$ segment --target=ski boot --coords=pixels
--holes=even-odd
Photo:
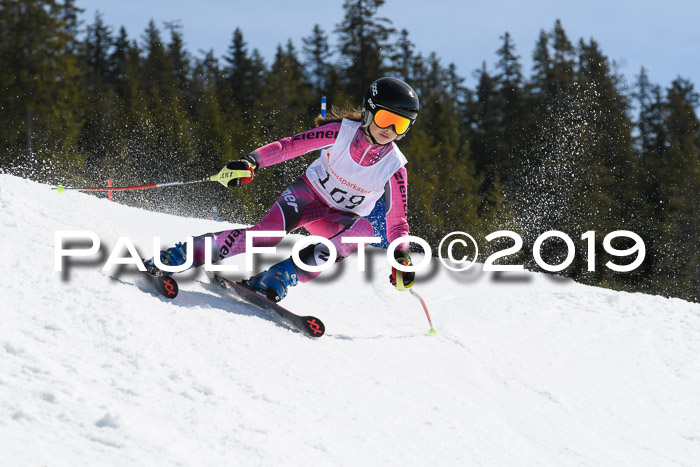
[[[184,264],[186,260],[186,250],[181,242],[172,247],[160,252],[160,260],[164,265],[173,266],[178,266]],[[160,270],[154,263],[153,258],[144,261],[147,270],[150,274],[158,276],[164,275],[169,276],[173,274],[173,273]]]
[[[255,289],[265,294],[267,298],[275,302],[279,302],[286,297],[289,288],[297,284],[297,273],[290,257],[265,271],[251,278],[246,282]]]

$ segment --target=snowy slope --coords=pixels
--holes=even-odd
[[[164,245],[203,232],[223,230],[231,224],[151,213],[75,192],[58,195],[51,187],[0,174],[0,246],[5,268],[0,268],[0,465],[462,465],[700,465],[700,305],[679,300],[591,288],[542,274],[521,273],[500,279],[484,272],[451,273],[437,263],[430,277],[415,285],[428,304],[438,335],[427,335],[428,325],[418,301],[409,294],[396,292],[387,284],[388,266],[380,255],[372,255],[368,274],[359,273],[355,256],[322,279],[292,289],[284,304],[293,310],[316,315],[326,322],[327,335],[315,341],[276,324],[267,314],[204,285],[204,275],[181,280],[181,295],[173,302],[158,297],[138,273],[99,270],[119,236],[129,236],[144,255],[151,250],[152,237],[161,235]],[[54,271],[54,232],[58,230],[92,230],[103,240],[102,254],[69,269],[66,275]]]

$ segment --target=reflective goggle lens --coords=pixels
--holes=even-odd
[[[383,129],[388,128],[393,125],[397,134],[400,135],[406,132],[410,125],[411,121],[407,118],[382,109],[380,109],[374,116],[374,122],[378,127]]]

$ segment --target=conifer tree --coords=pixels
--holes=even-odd
[[[224,69],[234,102],[242,106],[253,107],[257,96],[252,92],[252,88],[254,79],[253,62],[248,52],[247,45],[243,37],[242,31],[237,27],[233,34],[232,41],[228,49],[228,55],[224,55],[224,60],[227,64]]]
[[[104,22],[101,14],[97,13],[93,24],[87,26],[87,33],[81,48],[80,62],[83,73],[83,80],[85,93],[83,99],[85,101],[83,114],[84,124],[82,128],[79,145],[80,150],[88,154],[88,171],[102,179],[102,166],[105,162],[105,158],[109,153],[113,152],[113,148],[118,139],[119,112],[116,92],[110,85],[110,53],[114,42],[111,33],[111,29]]]
[[[516,160],[521,151],[527,127],[526,108],[527,103],[524,88],[524,82],[518,55],[516,54],[515,45],[507,31],[501,38],[503,44],[496,52],[499,59],[496,64],[496,73],[495,78],[502,107],[501,130],[500,138],[504,147],[504,152],[497,166],[497,177],[503,182],[505,191],[512,191],[510,183],[519,183],[513,179],[516,164]]]
[[[501,166],[506,157],[508,149],[502,139],[503,101],[498,91],[498,82],[488,73],[485,61],[481,69],[474,73],[478,80],[478,84],[475,92],[477,105],[476,126],[474,138],[471,148],[478,172],[487,174],[488,183],[493,180],[495,168]]]
[[[296,133],[308,127],[316,112],[318,100],[312,101],[311,87],[305,75],[303,66],[299,59],[295,48],[291,40],[287,42],[285,49],[279,44],[273,63],[270,68],[266,82],[266,92],[263,100],[266,115],[279,115],[284,117],[274,123],[274,131],[272,139],[276,133],[280,137]]]
[[[679,78],[674,80],[666,95],[667,107],[666,125],[669,137],[669,145],[664,155],[665,163],[661,176],[663,181],[663,194],[667,201],[664,208],[663,237],[659,251],[661,257],[658,263],[659,273],[664,280],[664,293],[695,301],[700,300],[700,259],[697,253],[700,249],[700,124],[695,110],[700,102],[700,95],[694,90],[694,86],[686,79]]]
[[[166,48],[173,70],[178,89],[181,94],[186,95],[188,91],[188,87],[191,70],[191,59],[186,49],[182,29],[182,25],[178,22],[169,22],[165,24],[166,28],[170,33],[170,40]]]
[[[504,188],[503,179],[510,170],[510,147],[505,132],[514,130],[505,126],[505,100],[497,78],[489,74],[484,63],[481,70],[474,74],[478,77],[478,84],[475,93],[475,100],[473,104],[476,112],[472,138],[470,146],[472,157],[475,162],[476,172],[480,179],[478,190],[480,197],[477,212],[484,226],[485,235],[493,231],[515,226],[510,208],[506,202],[506,192]]]
[[[252,97],[252,101],[257,104],[263,97],[265,85],[269,70],[262,55],[258,49],[254,48],[251,55],[251,75],[250,92]],[[259,114],[253,114],[255,118],[259,118]]]
[[[532,98],[541,101],[549,94],[548,83],[551,83],[553,72],[552,70],[553,66],[549,43],[549,35],[543,30],[541,30],[532,55],[533,65],[531,78],[527,84],[527,89],[528,93]]]
[[[588,43],[581,40],[578,47],[579,61],[575,71],[575,101],[572,110],[579,121],[576,140],[580,148],[575,172],[580,180],[577,185],[581,194],[576,200],[574,214],[577,220],[571,224],[581,231],[611,232],[620,229],[636,231],[640,227],[634,215],[640,190],[637,173],[638,168],[631,135],[632,124],[627,115],[628,102],[619,85],[620,79],[614,72],[607,57],[603,54],[595,40],[591,39]],[[594,281],[603,281],[605,255],[601,254],[596,279],[586,272],[582,263],[578,264],[581,273]],[[608,282],[612,284],[618,279],[614,278]],[[633,276],[626,276],[628,281]]]
[[[0,165],[23,167],[23,174],[43,178],[51,172],[50,164],[56,168],[81,165],[82,159],[75,153],[75,144],[80,130],[78,78],[79,70],[75,55],[68,52],[74,42],[74,25],[61,15],[71,9],[71,3],[58,3],[53,0],[30,0],[21,2],[0,0],[0,86],[3,90],[0,94],[0,138],[5,142],[7,149],[0,157]]]
[[[89,78],[88,91],[95,92],[97,83],[106,84],[109,67],[109,56],[113,43],[111,28],[104,23],[102,14],[98,12],[95,16],[95,22],[87,27],[87,32],[82,53],[85,61],[80,65],[84,65],[85,75]]]
[[[454,63],[451,63],[446,70],[447,78],[447,87],[446,91],[451,103],[451,110],[457,120],[459,131],[459,151],[468,149],[473,136],[474,119],[471,112],[474,107],[473,102],[473,92],[464,85],[465,79],[458,74]]]
[[[79,19],[79,15],[85,11],[76,5],[76,0],[63,0],[63,2],[56,4],[59,10],[58,16],[63,24],[63,28],[68,37],[68,39],[65,44],[65,52],[68,54],[78,54],[80,46],[79,40],[78,38],[81,32],[80,27],[82,23]]]
[[[303,54],[305,58],[304,62],[314,93],[319,96],[330,91],[329,85],[331,81],[330,75],[334,72],[331,62],[332,53],[331,53],[327,35],[320,25],[316,24],[313,29],[311,35],[303,39]]]
[[[647,251],[647,256],[638,274],[639,279],[636,289],[659,294],[665,287],[665,283],[669,278],[662,279],[660,272],[659,263],[663,254],[662,240],[664,236],[664,226],[665,208],[668,204],[662,191],[662,179],[665,163],[665,154],[668,140],[665,122],[666,120],[667,106],[660,86],[651,83],[646,69],[642,67],[635,84],[635,89],[632,95],[639,111],[636,123],[637,133],[635,144],[637,153],[638,168],[637,173],[639,192],[632,209],[640,223],[635,230],[644,240]]]
[[[559,96],[566,95],[568,88],[574,83],[574,69],[576,58],[575,49],[565,32],[560,20],[556,20],[551,34],[553,55],[552,56],[552,74],[549,91],[551,96],[559,99]]]
[[[528,92],[526,100],[531,116],[525,123],[526,132],[517,162],[516,174],[521,186],[511,185],[515,190],[511,197],[522,227],[525,249],[530,249],[538,235],[550,230],[561,230],[573,238],[581,234],[583,209],[581,205],[581,199],[589,193],[586,163],[590,163],[582,133],[589,115],[582,109],[575,76],[576,54],[560,22],[556,21],[552,33],[541,32],[533,56],[533,74],[526,88]],[[567,252],[562,250],[563,244],[553,241],[546,244],[541,255],[551,264],[561,263]]]
[[[643,218],[654,219],[659,219],[662,214],[663,202],[660,189],[660,176],[664,162],[664,158],[669,138],[666,126],[667,112],[667,106],[660,86],[650,82],[646,69],[642,68],[638,76],[633,94],[639,112],[636,124],[638,132],[636,139],[636,144],[640,168],[639,173],[642,201],[647,213]]]
[[[637,102],[639,110],[638,119],[636,123],[638,134],[636,146],[640,154],[647,154],[650,144],[651,135],[650,120],[650,116],[652,104],[652,86],[646,69],[642,67],[635,83],[635,89],[631,95]]]
[[[188,177],[211,174],[230,161],[239,157],[239,153],[233,150],[232,139],[225,116],[221,106],[229,102],[226,97],[227,87],[218,61],[212,49],[204,52],[204,57],[195,59],[194,64],[190,64],[191,71],[187,79],[187,98],[189,102],[188,118],[192,129],[190,144],[193,157],[188,162]],[[191,189],[188,195],[189,203],[197,216],[210,217],[217,215],[232,218],[232,206],[237,205],[238,194],[233,191],[222,190],[218,184],[204,184]]]
[[[114,40],[112,51],[108,56],[107,75],[108,82],[115,90],[121,99],[125,99],[128,94],[125,84],[130,74],[127,68],[127,64],[129,56],[129,51],[131,46],[126,29],[122,25],[117,36]]]
[[[389,40],[395,31],[391,26],[391,21],[387,18],[377,16],[378,9],[384,4],[386,0],[345,0],[343,7],[345,12],[343,21],[337,25],[335,31],[338,35],[338,48],[341,60],[340,67],[344,75],[347,90],[353,101],[361,100],[367,86],[385,73],[386,69],[385,59],[391,54],[392,46]]]
[[[413,64],[426,70],[425,74],[417,75],[411,84],[419,91],[421,106],[420,114],[406,141],[401,144],[402,151],[406,153],[410,162],[406,167],[413,187],[410,197],[411,212],[420,214],[411,225],[427,240],[437,246],[441,237],[450,225],[467,225],[476,236],[481,225],[477,215],[479,182],[475,179],[474,166],[469,157],[469,145],[464,145],[460,133],[460,116],[456,113],[453,97],[449,92],[453,78],[441,64],[436,54],[432,53],[424,63],[422,56],[417,56]]]
[[[409,33],[407,29],[402,29],[399,34],[399,37],[394,48],[394,53],[391,57],[391,70],[395,73],[398,78],[408,82],[412,80],[412,76],[415,44],[409,39]]]
[[[192,156],[186,141],[189,132],[182,107],[183,98],[179,94],[173,63],[162,40],[160,30],[156,27],[155,22],[151,20],[142,37],[144,48],[144,55],[141,61],[140,82],[146,107],[138,112],[137,128],[140,138],[138,142],[142,156],[138,160],[138,172],[147,177],[152,178],[161,173],[169,173],[173,176],[181,176],[186,169],[185,162]]]
[[[160,31],[155,24],[154,20],[151,19],[142,37],[145,55],[142,65],[143,71],[142,75],[143,83],[143,88],[151,100],[152,105],[158,105],[161,101],[170,97],[170,91],[174,84],[174,66],[170,57],[162,40]]]

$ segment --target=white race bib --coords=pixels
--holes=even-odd
[[[392,149],[376,164],[369,166],[362,166],[353,160],[350,151],[351,143],[361,123],[350,120],[343,119],[336,142],[329,148],[322,150],[321,156],[308,167],[306,174],[314,188],[330,206],[342,211],[355,213],[362,217],[370,214],[376,203],[384,192],[384,187],[393,174],[408,162],[396,145],[392,142]]]

